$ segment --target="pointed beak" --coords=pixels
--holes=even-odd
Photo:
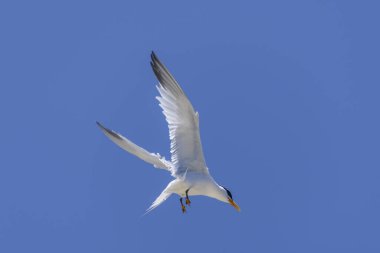
[[[230,197],[228,200],[231,205],[238,211],[240,212],[240,208]]]

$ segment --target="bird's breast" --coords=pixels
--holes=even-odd
[[[203,177],[197,177],[189,180],[188,179],[189,186],[190,184],[190,189],[188,193],[190,195],[204,195],[208,196],[210,192],[216,191],[215,190],[216,186],[214,182],[211,180],[207,178]]]

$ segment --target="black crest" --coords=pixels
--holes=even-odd
[[[226,190],[227,193],[230,198],[233,199],[231,192],[226,188],[222,186],[223,189]]]

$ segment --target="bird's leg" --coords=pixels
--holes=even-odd
[[[180,200],[182,212],[185,213],[186,211],[186,207],[183,205],[182,198],[181,196]]]
[[[191,203],[191,202],[188,196],[188,193],[190,189],[187,189],[186,192],[186,203],[189,207]]]

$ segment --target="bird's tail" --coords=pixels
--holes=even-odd
[[[175,189],[178,182],[176,178],[167,185],[167,186],[146,211],[144,215],[145,215],[153,210],[161,204],[166,200],[173,194],[173,190]]]
[[[153,210],[161,204],[167,199],[170,197],[172,193],[168,192],[167,192],[164,190],[156,199],[146,211],[144,215],[145,215],[152,211]]]

